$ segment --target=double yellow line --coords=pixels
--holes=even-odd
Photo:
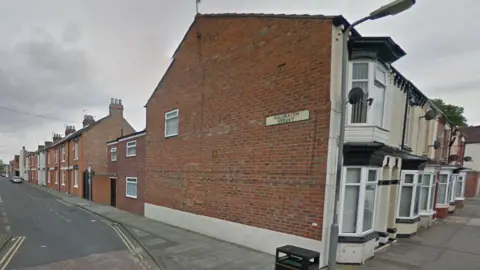
[[[138,259],[143,260],[143,256],[135,251],[135,247],[133,244],[121,229],[109,222],[105,220],[100,220],[107,225],[112,228],[122,241],[128,249],[134,256],[138,257]],[[0,269],[0,270],[4,270],[2,269]]]
[[[11,240],[13,243],[5,254],[0,260],[0,270],[5,270],[6,268],[9,264],[12,259],[18,251],[20,247],[23,243],[24,242],[26,237],[22,236],[20,237],[16,237]]]

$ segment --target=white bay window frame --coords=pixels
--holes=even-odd
[[[458,174],[456,181],[455,196],[456,201],[457,200],[464,200],[465,198],[465,185],[466,175],[467,174],[463,173]]]
[[[413,170],[403,170],[401,173],[401,179],[399,189],[398,201],[397,206],[397,219],[412,219],[416,218],[420,216],[420,197],[421,187],[420,183],[423,176],[423,174],[420,174],[419,171]],[[404,214],[401,212],[402,203],[409,203],[408,213]],[[402,194],[408,189],[412,189],[412,192],[410,198],[402,198]],[[412,177],[412,182],[406,180],[408,175]]]
[[[387,127],[386,105],[387,96],[386,91],[388,83],[388,71],[383,65],[375,61],[361,60],[356,61],[351,61],[349,67],[349,84],[347,90],[348,91],[354,87],[358,87],[363,84],[366,84],[367,89],[364,89],[364,99],[373,98],[372,106],[369,106],[367,101],[362,102],[355,105],[348,105],[347,121],[347,125],[356,126],[375,126],[386,129]],[[360,67],[362,65],[367,65],[368,70],[366,75],[365,73],[356,71],[356,67]],[[359,112],[365,110],[366,110],[366,116],[359,116],[353,117],[353,111]]]
[[[420,214],[429,214],[433,213],[434,209],[434,205],[435,190],[437,178],[437,173],[429,171],[425,171],[424,173],[423,171],[422,182],[419,184],[421,185],[420,192]],[[422,200],[426,198],[425,208],[422,207]]]
[[[441,171],[438,177],[437,202],[437,205],[446,206],[448,206],[449,202],[448,193],[450,177],[451,173],[449,172]],[[442,193],[441,190],[445,190]]]
[[[449,203],[455,203],[455,201],[456,195],[455,197],[456,192],[455,187],[456,189],[456,184],[458,176],[458,174],[451,174],[449,185],[450,185],[449,194]]]
[[[374,230],[374,221],[377,200],[376,200],[378,189],[379,167],[348,166],[343,167],[341,191],[341,197],[339,219],[340,236],[361,236],[369,233]],[[373,205],[367,206],[370,210],[370,224],[369,228],[364,228],[367,215],[365,213],[366,207],[365,200],[367,191],[372,191],[373,187]],[[347,199],[352,198],[346,194],[346,189],[349,187],[358,187],[357,199],[354,208],[345,205]],[[346,211],[353,211],[355,219],[353,229],[346,231],[344,229],[345,215]],[[358,170],[359,174],[358,182],[347,181],[348,174],[349,170]],[[369,175],[374,177],[369,179]]]

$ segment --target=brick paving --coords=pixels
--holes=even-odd
[[[137,260],[129,251],[117,251],[113,252],[100,254],[93,254],[86,257],[76,259],[57,262],[45,265],[17,269],[20,270],[86,270],[84,269],[93,270],[108,270],[112,269],[119,270],[142,270],[155,269],[150,266],[145,265]]]

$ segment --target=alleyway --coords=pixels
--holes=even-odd
[[[476,270],[480,269],[480,197],[469,200],[465,202],[465,207],[443,221],[438,221],[429,229],[422,230],[415,236],[410,239],[403,239],[383,251],[376,254],[375,258],[369,261],[366,265],[357,268],[361,269],[390,270],[419,269],[417,270]],[[343,269],[349,269],[348,266]]]

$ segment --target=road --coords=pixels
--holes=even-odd
[[[144,269],[145,265],[133,256],[125,244],[125,240],[120,238],[121,234],[98,217],[79,208],[66,204],[49,194],[26,183],[18,184],[10,183],[7,179],[0,177],[0,248],[0,270],[15,269],[43,270],[70,269]],[[2,245],[3,240],[9,240]]]

